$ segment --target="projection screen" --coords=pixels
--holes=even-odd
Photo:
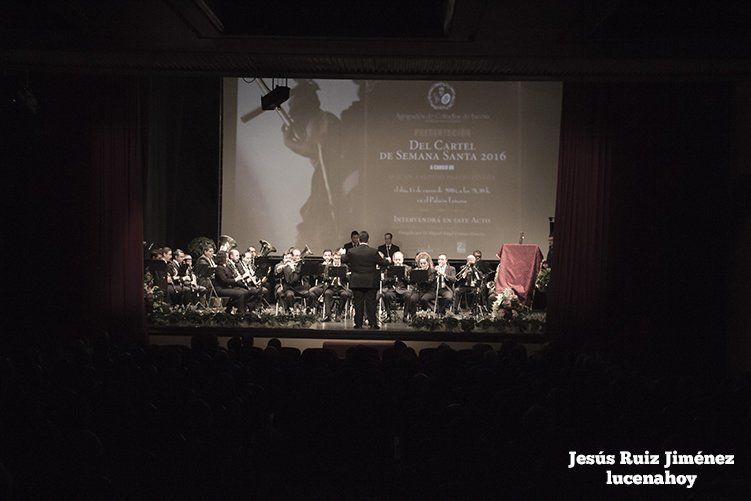
[[[383,242],[383,234],[389,231],[409,259],[419,250],[460,259],[478,248],[491,259],[502,243],[517,243],[523,231],[526,241],[547,250],[548,218],[554,214],[562,84],[558,82],[390,81],[355,80],[290,80],[291,99],[282,106],[284,112],[260,111],[261,88],[255,80],[229,78],[224,80],[221,232],[234,237],[242,248],[266,239],[280,249],[307,245],[319,256],[324,248],[338,248],[348,241],[351,230],[368,230],[373,246]]]

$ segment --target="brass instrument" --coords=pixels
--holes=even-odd
[[[277,252],[277,249],[266,240],[261,239],[259,242],[261,245],[260,255],[261,257],[265,257],[270,254],[274,252]]]
[[[311,254],[312,254],[312,252],[308,245],[306,244],[300,255],[300,259],[304,258],[306,255]]]
[[[464,264],[461,269],[457,275],[457,280],[466,280],[470,277],[470,281],[465,285],[472,287],[477,283],[477,281],[482,279],[481,274],[474,264]]]
[[[459,272],[457,274],[457,280],[465,279],[467,276],[470,270],[470,265],[466,264],[464,265],[463,265]]]

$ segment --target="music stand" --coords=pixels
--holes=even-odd
[[[328,278],[338,278],[342,279],[346,278],[347,266],[340,266],[336,267],[331,265],[328,270]]]
[[[424,270],[418,269],[416,270],[412,270],[410,274],[410,279],[411,283],[418,284],[423,284],[429,282],[429,276],[430,270]]]
[[[303,261],[301,266],[301,270],[300,274],[303,276],[320,276],[322,273],[322,266],[320,263],[311,261]]]
[[[391,278],[395,278],[404,281],[405,277],[405,268],[406,267],[402,266],[393,265],[388,267],[386,271],[386,275]],[[426,271],[425,269],[421,271]]]
[[[271,269],[271,263],[268,257],[259,257],[254,259],[254,264],[256,268],[255,273],[259,276],[264,276],[268,274]]]

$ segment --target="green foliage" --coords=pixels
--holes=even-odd
[[[541,292],[546,292],[549,284],[550,278],[551,269],[547,264],[543,264],[537,276],[535,283],[535,287]]]

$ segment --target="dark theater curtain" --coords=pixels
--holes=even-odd
[[[157,246],[167,246],[185,249],[190,240],[197,236],[206,236],[216,240],[219,233],[219,189],[221,150],[221,79],[217,77],[195,76],[160,76],[148,76],[144,83],[144,97],[147,102],[148,118],[147,146],[145,150],[145,174],[144,209],[147,215],[144,224],[144,240]]]
[[[103,78],[93,82],[91,117],[91,164],[87,175],[91,210],[87,212],[88,241],[94,265],[87,305],[90,314],[115,335],[139,339],[144,331],[143,278],[143,253],[142,249],[143,225],[141,126],[139,83],[135,77],[122,78]]]
[[[722,350],[727,302],[727,281],[733,244],[730,233],[729,170],[731,93],[728,85],[697,82],[674,83],[566,83],[564,89],[556,212],[556,239],[548,314],[550,328],[557,338],[576,345],[589,344],[642,353],[649,350],[696,355],[685,360],[712,358]]]
[[[577,342],[592,332],[598,332],[605,297],[610,188],[612,162],[613,128],[607,112],[607,95],[596,92],[594,86],[576,86],[565,84],[564,89],[556,201],[555,250],[551,267],[555,269],[549,293],[548,320],[552,332],[565,336],[567,341]]]
[[[36,114],[20,106],[5,107],[4,135],[7,147],[4,151],[7,219],[4,301],[6,313],[1,320],[9,327],[3,331],[5,338],[25,338],[42,335],[50,336],[85,335],[104,329],[119,340],[140,341],[144,335],[142,280],[142,202],[141,121],[138,78],[132,77],[35,73],[30,75],[29,84],[39,102]]]

